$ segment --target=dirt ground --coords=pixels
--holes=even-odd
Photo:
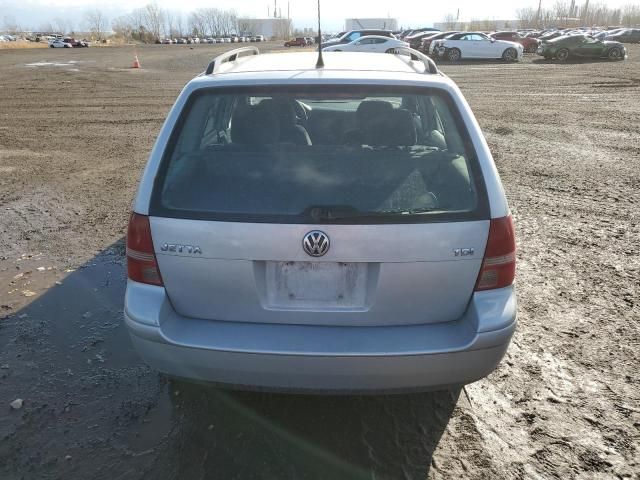
[[[157,132],[178,92],[223,46],[139,47],[142,70],[132,70],[133,48],[0,51],[0,479],[248,479],[367,478],[371,479],[526,478],[640,478],[640,60],[640,46],[631,44],[629,61],[551,64],[529,55],[521,64],[472,63],[441,66],[462,88],[490,143],[515,218],[518,240],[519,327],[506,358],[495,373],[461,391],[379,397],[321,397],[229,392],[167,380],[145,366],[132,350],[121,317],[124,286],[123,236],[135,187]],[[9,403],[23,398],[22,408],[12,409]]]

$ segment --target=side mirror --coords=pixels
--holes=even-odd
[[[495,43],[496,41],[496,39],[492,37],[490,39],[491,43]]]

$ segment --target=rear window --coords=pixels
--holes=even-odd
[[[246,222],[294,223],[401,223],[475,220],[489,218],[486,194],[473,148],[454,104],[446,93],[436,89],[369,86],[325,86],[286,87],[214,88],[197,91],[191,96],[171,136],[155,182],[150,213],[155,216]]]

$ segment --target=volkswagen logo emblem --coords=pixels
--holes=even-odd
[[[304,236],[303,241],[303,248],[306,253],[311,256],[316,257],[320,257],[326,254],[329,249],[330,243],[329,238],[324,232],[318,231],[311,231]]]

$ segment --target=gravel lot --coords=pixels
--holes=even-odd
[[[134,53],[130,47],[0,51],[0,421],[0,478],[10,479],[335,478],[405,479],[484,478],[640,478],[640,407],[640,46],[631,44],[628,62],[551,64],[529,55],[522,64],[470,63],[441,66],[463,89],[490,143],[515,217],[518,237],[519,328],[505,360],[493,375],[460,391],[385,397],[316,397],[227,392],[169,381],[143,365],[132,350],[121,319],[124,279],[123,236],[138,177],[164,117],[184,83],[197,74],[222,47],[202,46],[151,46],[137,49],[143,70],[130,69]],[[24,399],[21,409],[9,407],[17,398]]]

